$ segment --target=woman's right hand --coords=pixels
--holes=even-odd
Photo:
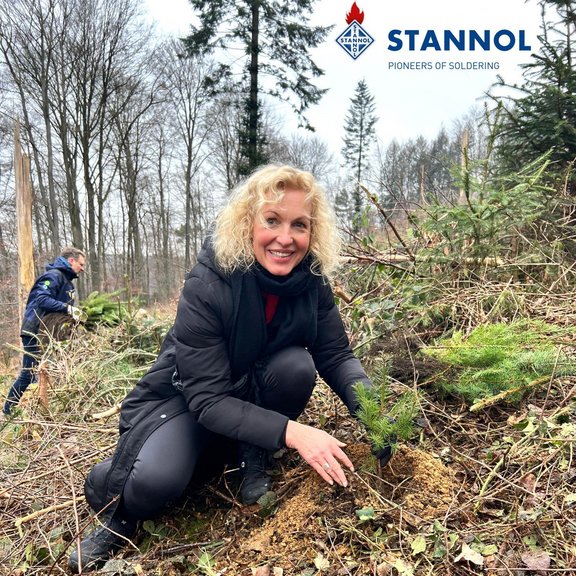
[[[331,485],[335,482],[342,486],[347,487],[347,481],[342,464],[353,472],[354,468],[352,463],[342,449],[346,444],[336,439],[325,431],[290,420],[286,430],[286,443],[287,447],[296,449],[305,461],[327,482]]]

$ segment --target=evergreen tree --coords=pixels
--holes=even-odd
[[[258,166],[270,162],[269,142],[264,125],[262,110],[262,104],[258,102],[257,107],[257,111],[255,115],[253,113],[254,108],[249,100],[244,100],[240,126],[238,135],[239,141],[239,159],[237,167],[239,176],[247,176]]]
[[[341,188],[336,194],[334,200],[334,209],[341,226],[348,229],[353,227],[353,216],[351,208],[352,204],[350,200],[350,196],[348,190],[345,188]]]
[[[322,76],[323,72],[312,60],[308,50],[317,47],[325,38],[331,27],[309,26],[306,14],[310,12],[315,0],[237,0],[233,3],[226,0],[189,0],[199,17],[200,23],[184,41],[191,55],[202,54],[218,49],[234,51],[234,63],[222,62],[223,53],[216,53],[221,61],[217,73],[207,79],[207,86],[216,92],[224,90],[239,90],[246,94],[246,112],[244,126],[239,136],[243,158],[242,171],[249,172],[266,160],[265,148],[266,142],[261,133],[260,95],[267,94],[289,103],[297,115],[301,125],[312,129],[305,117],[305,113],[310,105],[318,103],[326,90],[317,88],[310,79]],[[243,66],[240,76],[236,75],[235,65],[238,61],[237,54],[245,54],[241,61]]]
[[[345,135],[343,139],[344,143],[342,153],[347,167],[353,175],[355,181],[352,195],[354,218],[356,221],[362,212],[362,193],[361,186],[363,177],[368,168],[368,160],[370,149],[375,141],[375,125],[378,119],[375,115],[375,107],[374,98],[371,94],[365,81],[361,80],[357,85],[354,95],[351,99],[350,107],[345,118]],[[357,222],[354,227],[358,227]]]
[[[500,168],[504,174],[514,173],[551,150],[550,158],[558,171],[564,173],[576,157],[576,74],[572,54],[573,42],[576,38],[576,3],[572,0],[541,0],[542,14],[542,32],[539,36],[541,46],[539,53],[532,55],[532,62],[522,65],[524,81],[521,86],[514,86],[520,95],[508,101],[502,97],[492,96],[498,104],[499,117],[496,124],[498,139],[497,149]],[[560,20],[551,24],[547,16],[548,8],[554,9]],[[576,193],[576,179],[568,180],[571,194]],[[511,87],[501,81],[497,86]]]

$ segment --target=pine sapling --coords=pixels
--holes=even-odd
[[[359,404],[356,416],[366,429],[366,434],[373,448],[373,452],[377,453],[387,447],[391,448],[393,454],[396,449],[398,441],[405,441],[413,435],[414,429],[414,420],[418,411],[418,404],[416,394],[412,392],[407,392],[401,395],[392,404],[392,395],[389,389],[387,377],[375,378],[374,386],[370,388],[365,387],[361,382],[355,383],[354,388]]]

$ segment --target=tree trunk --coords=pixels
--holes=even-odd
[[[32,237],[32,202],[30,172],[30,160],[28,156],[22,154],[20,140],[20,126],[17,122],[14,137],[14,157],[16,192],[17,225],[18,235],[18,254],[19,274],[18,293],[19,317],[22,318],[27,296],[34,282],[33,242]]]
[[[258,130],[259,112],[258,89],[258,73],[259,51],[259,15],[260,7],[259,0],[253,0],[251,3],[251,14],[252,18],[251,27],[250,55],[249,72],[250,77],[249,106],[248,113],[249,119],[248,132],[248,150],[249,172],[251,172],[257,167],[259,155],[258,152]]]

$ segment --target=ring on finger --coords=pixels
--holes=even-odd
[[[323,465],[324,469],[326,470],[330,470],[331,468],[330,464],[327,462],[326,461]]]

